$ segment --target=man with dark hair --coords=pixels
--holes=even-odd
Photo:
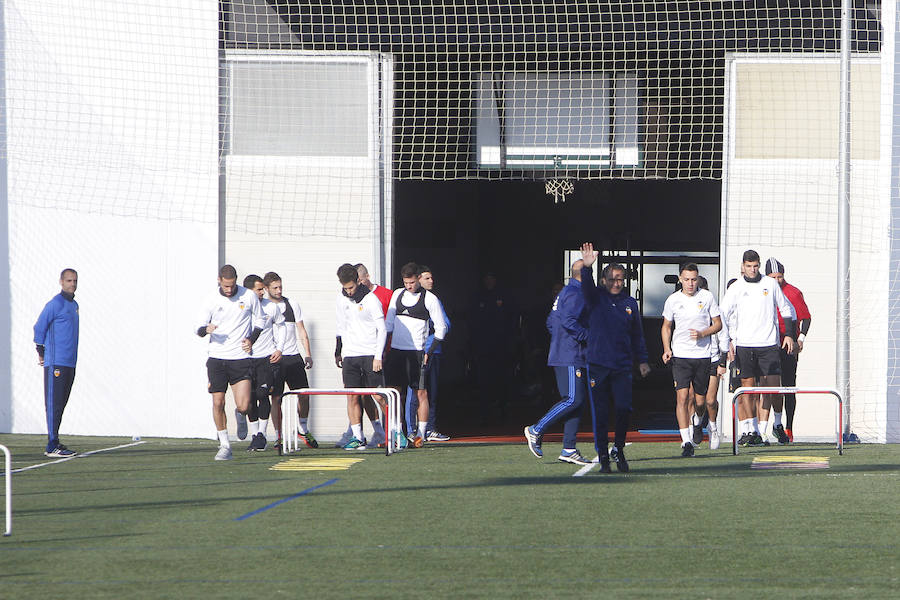
[[[440,360],[442,352],[441,346],[439,344],[432,354],[425,368],[425,382],[429,403],[429,415],[426,430],[426,441],[448,441],[450,437],[436,430],[435,425],[439,385]],[[415,418],[418,407],[418,396],[414,390],[408,387],[406,401],[406,411],[408,431],[412,432],[417,429]],[[422,264],[419,278],[421,287],[430,293],[433,289],[434,283],[432,269]],[[426,347],[432,345],[434,334],[434,323],[429,320],[429,336],[426,342]],[[451,327],[449,318],[442,304],[438,300],[446,325],[448,335]]]
[[[75,269],[67,268],[61,272],[59,282],[62,290],[45,305],[34,326],[34,341],[38,355],[38,364],[44,368],[44,391],[48,438],[44,455],[53,458],[66,458],[77,454],[59,442],[59,433],[62,417],[70,395],[76,369],[79,335],[79,305],[74,299],[78,278]]]
[[[237,410],[246,415],[250,408],[251,392],[252,362],[250,355],[254,343],[262,332],[264,317],[258,297],[255,293],[237,284],[237,273],[232,265],[224,265],[219,271],[217,292],[208,299],[198,320],[200,324],[195,333],[202,338],[209,335],[207,368],[208,380],[208,390],[212,397],[213,407],[213,417],[220,446],[214,460],[231,460],[232,456],[225,412],[225,395],[227,387],[231,386]]]
[[[303,321],[303,314],[298,304],[283,295],[282,279],[276,272],[267,272],[263,278],[263,284],[270,300],[282,314],[284,319],[284,339],[282,359],[276,363],[276,369],[272,390],[271,407],[271,417],[276,433],[276,450],[282,453],[282,400],[286,382],[290,390],[309,388],[306,370],[311,369],[313,365],[308,334]],[[319,444],[308,429],[309,396],[301,395],[298,398],[298,409],[299,417],[298,432],[308,447],[317,448]],[[306,353],[306,358],[301,354],[300,343]]]
[[[662,359],[665,364],[671,363],[676,397],[676,416],[682,440],[682,457],[694,456],[694,443],[692,427],[692,412],[701,415],[705,409],[710,373],[710,357],[718,351],[717,346],[712,344],[711,337],[722,329],[722,322],[716,301],[710,292],[699,288],[699,269],[695,263],[687,263],[681,267],[679,275],[681,289],[670,295],[665,302],[662,314],[661,338],[663,349]],[[716,426],[712,417],[710,423],[710,436],[712,440]],[[689,396],[693,389],[693,399]]]
[[[344,386],[348,388],[361,388],[383,387],[382,360],[386,338],[384,315],[380,302],[367,288],[358,284],[358,271],[353,265],[346,263],[339,267],[337,274],[342,289],[336,305],[336,336],[335,363],[341,369]],[[362,430],[362,408],[359,395],[347,395],[347,410],[353,436],[344,446],[344,450],[365,450],[368,446]]]
[[[399,271],[404,285],[393,293],[385,322],[387,332],[392,335],[390,352],[387,358],[386,379],[389,385],[402,391],[411,386],[418,396],[418,429],[413,438],[413,447],[420,447],[424,444],[429,413],[429,402],[425,382],[425,367],[445,337],[447,329],[440,303],[434,294],[423,289],[420,282],[421,269],[414,263],[406,263]],[[434,336],[429,344],[429,319],[434,325]]]
[[[610,472],[610,459],[615,460],[618,471],[627,472],[630,468],[623,452],[632,408],[632,382],[634,363],[639,363],[640,377],[646,377],[650,371],[639,308],[635,299],[628,295],[625,289],[626,269],[620,264],[609,264],[602,270],[600,287],[595,286],[591,267],[596,260],[598,254],[591,243],[583,243],[582,250],[584,265],[582,269],[582,290],[589,315],[589,331],[586,358],[588,364],[589,392],[594,420],[595,443],[603,472]],[[608,452],[608,399],[610,391],[615,403],[615,440],[612,452]]]
[[[802,293],[798,288],[786,282],[784,278],[784,265],[774,258],[769,258],[766,263],[765,273],[779,284],[783,293],[794,309],[798,332],[794,353],[788,353],[780,346],[781,363],[782,371],[781,384],[786,387],[796,387],[796,377],[799,354],[803,349],[803,345],[811,323],[811,315]],[[781,444],[793,441],[793,423],[796,406],[796,394],[784,394],[782,403],[780,395],[773,402],[774,421],[773,432]],[[786,334],[785,323],[780,313],[778,315],[780,338],[782,342]],[[786,408],[787,414],[787,428],[782,423],[782,408]]]
[[[780,346],[788,353],[793,353],[795,330],[792,307],[775,281],[759,272],[760,263],[758,254],[751,249],[743,253],[742,276],[726,291],[721,307],[723,319],[729,326],[729,332],[741,371],[741,385],[749,387],[756,383],[757,377],[761,386],[776,387],[781,386],[781,366],[776,311],[780,312],[785,322],[786,333]],[[749,445],[769,445],[766,433],[769,411],[772,404],[772,395],[768,394],[762,396],[757,417],[746,417],[746,411],[742,417],[742,429],[752,428],[748,441]],[[736,326],[731,327],[732,317]]]
[[[270,396],[273,388],[278,366],[282,359],[285,334],[284,317],[277,304],[264,298],[265,288],[263,281],[258,275],[253,274],[245,277],[243,286],[255,293],[259,300],[263,316],[262,331],[253,346],[251,355],[252,369],[250,410],[248,416],[251,439],[248,451],[264,451],[267,445],[266,432],[271,409]]]
[[[577,449],[576,440],[582,406],[587,395],[587,373],[585,355],[588,334],[584,303],[581,287],[583,261],[579,259],[572,264],[570,281],[556,297],[545,323],[551,335],[551,340],[547,363],[555,373],[560,398],[536,424],[525,427],[525,437],[530,450],[538,459],[543,456],[541,444],[543,433],[554,423],[564,419],[563,447],[558,461],[584,466],[590,464]]]

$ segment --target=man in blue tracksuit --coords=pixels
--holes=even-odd
[[[578,259],[572,266],[570,280],[557,297],[547,318],[547,327],[551,335],[548,363],[554,370],[561,399],[534,425],[525,427],[524,433],[530,450],[538,458],[542,457],[541,439],[545,431],[555,422],[564,419],[563,449],[557,460],[579,465],[591,464],[577,450],[576,439],[581,409],[587,396],[585,350],[588,338],[581,281],[583,261]]]
[[[75,374],[79,333],[79,320],[78,305],[74,298],[74,294],[77,288],[77,271],[67,268],[60,275],[61,292],[55,296],[46,304],[34,326],[34,341],[39,357],[39,364],[44,367],[44,389],[48,436],[48,443],[44,454],[49,457],[60,458],[75,456],[75,452],[70,450],[60,443],[58,434],[64,409],[68,401]]]
[[[592,266],[598,256],[590,242],[582,245],[583,262],[582,275],[582,290],[589,317],[589,332],[586,358],[588,363],[589,391],[594,421],[595,443],[603,472],[610,472],[610,458],[608,451],[607,421],[609,396],[614,397],[616,418],[614,447],[611,453],[619,471],[627,472],[629,467],[624,454],[624,448],[632,407],[632,372],[635,363],[639,363],[641,377],[645,377],[650,371],[639,308],[635,299],[625,293],[625,267],[615,263],[606,266],[601,273],[601,287],[594,286]]]

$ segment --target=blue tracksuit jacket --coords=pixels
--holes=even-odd
[[[34,326],[34,343],[45,346],[44,361],[45,367],[53,366],[76,367],[78,347],[79,329],[78,303],[73,299],[68,299],[61,293],[55,296],[46,304]]]
[[[572,366],[577,368],[586,367],[585,351],[588,338],[588,334],[585,304],[581,288],[581,282],[572,278],[566,286],[560,291],[546,320],[546,325],[551,337],[550,347],[548,357],[548,366]]]
[[[589,363],[620,371],[631,370],[635,362],[642,363],[649,362],[643,332],[640,312],[635,299],[623,293],[614,296],[603,286],[598,287],[594,284],[592,267],[583,267],[582,272],[582,290],[586,308],[589,312],[589,328],[587,352],[586,358]]]

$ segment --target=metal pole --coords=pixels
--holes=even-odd
[[[838,218],[837,285],[837,337],[836,352],[837,374],[837,388],[844,401],[844,434],[850,434],[849,353],[849,315],[850,253],[849,249],[850,227],[850,65],[852,3],[848,0],[842,0],[841,5],[840,94],[839,124],[838,201],[839,205]]]

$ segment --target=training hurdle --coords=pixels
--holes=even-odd
[[[10,536],[12,529],[12,496],[11,477],[12,473],[11,466],[11,455],[9,449],[0,443],[0,451],[2,451],[5,457],[5,469],[4,473],[5,481],[5,527],[4,536]]]
[[[834,396],[836,400],[836,447],[842,456],[843,441],[842,437],[843,423],[843,399],[837,390],[830,388],[771,387],[741,387],[734,391],[732,402],[733,420],[732,443],[733,455],[738,455],[738,415],[737,404],[740,396],[746,394],[760,394],[764,395],[785,394],[828,394]]]
[[[374,403],[384,424],[385,434],[385,454],[390,455],[395,451],[396,437],[391,428],[395,423],[398,427],[400,423],[400,405],[401,401],[399,392],[392,388],[342,388],[338,389],[324,388],[303,388],[305,389],[289,390],[283,394],[282,415],[282,450],[285,454],[296,450],[300,447],[297,438],[299,422],[298,407],[299,395],[309,396],[316,395],[336,396],[359,395],[378,395],[387,399],[388,413],[386,419],[379,402]]]

